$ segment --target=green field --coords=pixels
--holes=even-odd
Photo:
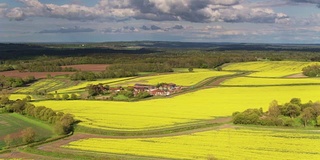
[[[15,138],[14,143],[15,145],[21,143],[20,132],[24,129],[30,127],[34,129],[36,133],[36,140],[38,140],[51,137],[54,135],[52,127],[49,125],[33,119],[28,118],[24,116],[14,113],[12,114],[0,114],[0,149],[5,146],[5,144],[3,140],[6,135],[10,134]]]

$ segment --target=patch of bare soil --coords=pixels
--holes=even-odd
[[[111,65],[108,64],[83,64],[79,65],[74,65],[62,66],[63,68],[67,67],[71,67],[78,70],[84,71],[88,71],[97,72],[106,70],[107,67]]]
[[[291,75],[284,77],[287,78],[306,78],[308,77],[302,74],[304,73],[301,73],[297,74]]]
[[[73,74],[75,72],[20,72],[17,70],[12,70],[14,71],[10,71],[0,72],[0,75],[3,75],[7,77],[16,77],[25,78],[29,76],[33,76],[37,79],[44,78],[46,78],[49,73],[52,77],[56,76],[61,75]]]
[[[16,139],[21,138],[21,134],[22,136],[21,131],[19,131],[17,132],[11,133],[10,136],[14,139]],[[0,136],[0,140],[2,140],[7,136]]]

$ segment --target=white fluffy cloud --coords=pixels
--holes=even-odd
[[[23,20],[29,17],[47,17],[69,19],[69,20],[86,21],[94,20],[101,21],[129,19],[139,19],[155,21],[185,21],[202,23],[219,21],[228,22],[241,22],[264,23],[275,23],[284,19],[288,19],[288,16],[282,13],[275,13],[272,9],[264,8],[255,8],[246,6],[242,4],[242,0],[100,0],[100,2],[93,7],[89,7],[77,4],[67,4],[63,5],[49,4],[44,4],[36,0],[19,0],[25,6],[8,9],[3,14],[10,19],[19,20]]]

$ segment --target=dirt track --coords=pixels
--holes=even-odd
[[[40,155],[33,154],[27,153],[17,151],[13,151],[9,153],[0,154],[0,159],[25,159],[23,160],[31,159],[44,160],[48,160],[48,157]],[[60,159],[56,158],[50,157],[50,160],[58,160]]]

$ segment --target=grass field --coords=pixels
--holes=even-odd
[[[6,135],[11,134],[15,139],[14,144],[22,143],[21,142],[20,138],[19,140],[20,132],[24,129],[30,127],[34,129],[36,133],[36,139],[39,139],[48,138],[54,135],[52,128],[52,127],[46,124],[36,120],[32,119],[30,119],[21,115],[14,113],[12,114],[0,114],[0,149],[5,145],[3,140]]]
[[[273,85],[305,85],[310,84],[308,85],[316,84],[320,84],[320,78],[265,78],[247,77],[237,77],[239,78],[234,78],[226,81],[221,84],[224,85],[234,85],[239,86],[243,85],[244,86],[254,86]]]
[[[206,119],[210,119],[221,116],[229,116],[236,111],[242,111],[248,108],[262,108],[267,109],[269,104],[272,100],[278,100],[280,104],[286,102],[295,97],[301,98],[303,102],[320,100],[320,85],[312,86],[293,86],[253,87],[221,87],[202,90],[171,98],[156,99],[147,101],[131,102],[94,101],[86,101],[82,100],[76,101],[47,101],[35,102],[34,104],[38,106],[46,106],[58,111],[62,111],[66,113],[72,113],[79,119],[83,121],[80,125],[96,128],[122,130],[145,130],[178,125],[182,123],[193,122]]]
[[[316,160],[320,159],[320,149],[318,146],[320,143],[320,136],[318,133],[300,132],[290,130],[286,131],[259,130],[241,129],[223,129],[221,130],[217,130],[179,136],[158,138],[119,139],[110,139],[94,138],[81,140],[73,142],[63,147],[79,150],[124,154],[165,158],[186,159],[207,159],[212,158],[228,160],[284,160],[282,159],[291,160],[301,159]]]
[[[126,81],[111,84],[113,85],[126,86],[132,86],[138,83],[148,84],[155,85],[159,83],[174,83],[178,85],[185,86],[191,86],[196,84],[208,78],[235,74],[235,72],[214,71],[207,69],[194,69],[194,72],[190,72],[185,73],[185,69],[176,69],[176,73],[160,75],[142,77]]]
[[[236,63],[228,65],[222,69],[225,71],[235,70],[248,71],[256,71],[248,76],[257,77],[282,77],[294,74],[300,73],[302,72],[302,68],[316,63],[317,62],[306,62],[286,61],[262,61],[264,62],[258,61],[260,62],[254,62]]]

